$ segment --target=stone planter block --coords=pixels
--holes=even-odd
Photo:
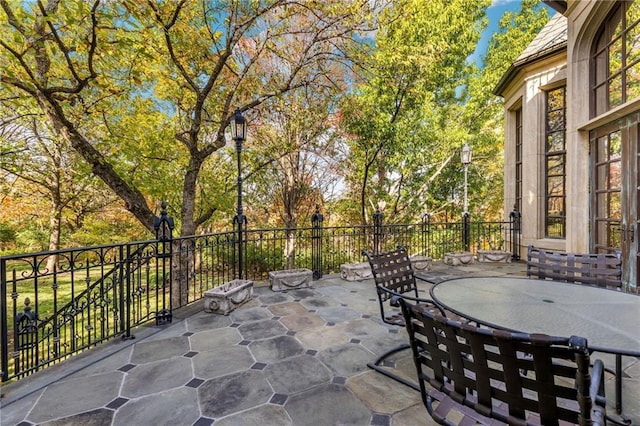
[[[414,272],[425,272],[431,270],[432,266],[432,258],[425,256],[411,256],[410,258],[412,266]]]
[[[485,262],[489,263],[494,262],[511,263],[511,253],[506,251],[498,250],[478,250],[478,262]]]
[[[252,299],[253,295],[253,281],[235,279],[219,287],[205,291],[204,296],[204,308],[205,312],[227,315],[236,308],[242,304]]]
[[[373,278],[370,266],[368,262],[360,262],[362,263],[346,264],[342,264],[340,268],[341,272],[341,279],[348,281],[359,281]]]
[[[470,264],[474,264],[474,255],[470,252],[452,252],[448,253],[445,253],[444,258],[444,263],[451,266],[457,266]]]
[[[303,288],[307,288],[311,287],[312,277],[312,271],[308,269],[296,269],[292,270],[286,270],[269,272],[270,287],[272,291],[282,291]]]

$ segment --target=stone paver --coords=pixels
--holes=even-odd
[[[408,336],[404,330],[401,330],[397,332],[386,331],[386,335],[364,336],[360,336],[361,344],[369,350],[377,355],[381,355],[390,350],[402,344],[408,343]]]
[[[374,412],[388,414],[393,414],[408,408],[422,402],[419,393],[410,388],[374,371],[368,371],[367,373],[355,376],[349,379],[346,384],[347,388],[357,397],[361,400]]]
[[[207,331],[221,328],[229,326],[233,320],[228,316],[201,313],[186,319],[187,326],[186,328],[188,332],[195,333],[202,331]]]
[[[272,337],[285,334],[287,330],[280,321],[273,320],[255,321],[240,325],[238,329],[245,340],[254,340]]]
[[[367,363],[372,360],[373,354],[358,344],[351,343],[331,347],[322,351],[318,354],[318,358],[333,371],[336,376],[348,377],[368,370]]]
[[[333,323],[334,324],[350,320],[361,317],[361,314],[352,309],[342,306],[329,306],[331,307],[321,308],[317,310],[317,314],[329,323]]]
[[[198,402],[198,393],[196,389],[185,387],[180,387],[151,395],[125,403],[118,411],[114,419],[114,424],[125,425],[148,425],[193,424],[200,416],[199,410],[194,410]]]
[[[272,388],[261,371],[250,370],[240,372],[207,381],[198,388],[201,409],[204,416],[215,419],[221,417],[234,413],[256,407],[267,402],[273,394]]]
[[[374,321],[370,318],[359,318],[344,322],[336,325],[336,329],[343,331],[347,335],[361,339],[368,337],[372,337],[376,340],[380,340],[384,336],[388,334],[388,328],[379,324],[377,321]]]
[[[263,426],[267,425],[290,426],[295,426],[289,415],[283,407],[267,404],[265,404],[256,408],[223,418],[215,421],[215,426]]]
[[[312,388],[321,384],[330,382],[332,375],[328,368],[319,360],[312,356],[304,355],[297,357],[291,358],[270,365],[265,368],[264,373],[276,393],[288,395],[294,394]]]
[[[232,373],[249,369],[255,362],[254,358],[247,347],[234,345],[235,346],[223,346],[211,351],[201,352],[192,357],[194,376],[205,380],[206,379],[218,377]]]
[[[131,362],[137,364],[146,363],[170,358],[176,356],[183,355],[189,351],[189,339],[184,335],[161,340],[147,341],[141,342],[135,345],[131,358]]]
[[[268,309],[263,307],[255,307],[255,308],[235,310],[230,315],[231,319],[235,322],[239,323],[246,322],[263,320],[268,319],[275,315]]]
[[[269,339],[265,339],[252,342],[249,346],[249,348],[256,361],[266,363],[271,363],[287,359],[294,356],[301,355],[306,351],[304,347],[294,336],[280,336]]]
[[[63,418],[42,423],[41,426],[65,426],[72,425],[95,426],[108,426],[112,424],[115,413],[112,409],[101,408],[99,409],[93,410]]]
[[[261,292],[263,293],[258,295],[260,301],[264,304],[270,305],[274,305],[280,303],[282,303],[293,300],[293,297],[286,293],[269,293]]]
[[[56,383],[47,388],[29,414],[27,420],[36,423],[40,423],[58,418],[67,416],[72,413],[79,413],[99,408],[106,405],[117,397],[125,375],[120,372],[116,373],[111,372],[92,376],[87,376]],[[61,400],[64,396],[65,404],[61,404]]]
[[[41,389],[22,398],[16,400],[8,407],[3,408],[2,400],[0,400],[0,425],[14,425],[18,424],[24,420],[31,409],[35,408],[35,406],[45,389]]]
[[[330,307],[332,302],[329,298],[321,297],[313,297],[302,300],[301,303],[302,304],[309,309],[314,310],[318,310],[316,309]]]
[[[200,332],[189,336],[190,346],[191,351],[199,351],[197,352],[207,351],[236,344],[243,340],[242,337],[236,328],[227,327],[227,328],[213,330]]]
[[[307,313],[307,309],[298,302],[286,302],[284,303],[278,304],[270,306],[268,309],[272,314],[274,316],[284,317],[284,316],[296,314],[303,314]]]
[[[285,405],[285,407],[296,425],[302,426],[369,425],[372,417],[371,411],[344,386],[336,384],[327,384],[296,395],[290,398]]]
[[[412,406],[393,415],[393,426],[436,426],[439,424],[429,416],[424,416],[425,408],[422,402],[420,402]]]
[[[290,330],[296,331],[300,331],[308,329],[314,329],[325,324],[326,321],[321,317],[314,313],[306,313],[304,314],[288,315],[281,318],[281,323]]]
[[[296,338],[306,347],[315,350],[321,350],[340,344],[346,343],[349,338],[344,332],[336,327],[324,327],[320,328],[305,330],[296,333]]]
[[[130,398],[139,397],[181,386],[188,382],[193,376],[191,362],[188,358],[180,357],[175,357],[170,359],[153,362],[136,366],[127,372],[122,386],[121,395]]]
[[[417,392],[365,366],[387,350],[408,341],[406,330],[381,322],[373,280],[346,282],[334,276],[313,282],[313,287],[284,292],[273,292],[265,285],[254,285],[254,298],[227,316],[198,312],[192,315],[174,315],[174,323],[163,326],[150,325],[136,330],[134,339],[109,343],[1,389],[0,426],[43,424],[51,426],[76,425],[116,426],[168,424],[177,425],[253,426],[342,425],[367,426],[430,426],[436,424],[428,415]],[[479,276],[509,274],[524,275],[524,263],[501,265],[475,264],[471,267],[449,267],[436,263],[428,278],[433,282],[471,274]],[[624,357],[623,401],[625,414],[640,424],[640,360]],[[411,381],[416,377],[410,351],[401,351],[389,358],[385,366]],[[613,415],[613,377],[608,373],[606,387],[610,410]],[[429,283],[420,282],[421,296],[428,297]],[[615,359],[605,354],[596,354],[610,367]]]
[[[70,375],[68,378],[84,377],[90,375],[94,375],[111,372],[129,363],[134,346],[130,346],[119,351],[108,357],[98,361],[90,365],[85,368]]]

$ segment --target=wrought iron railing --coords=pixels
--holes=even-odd
[[[256,281],[267,281],[269,271],[298,268],[312,269],[314,279],[340,272],[341,264],[363,262],[362,249],[377,252],[405,246],[411,255],[423,255],[439,261],[448,252],[500,249],[511,253],[512,258],[519,259],[519,214],[507,222],[432,222],[426,214],[419,224],[382,224],[382,215],[375,216],[373,225],[324,227],[322,217],[317,211],[313,216],[312,226],[294,229],[243,230],[241,242],[235,232],[228,232],[177,238],[172,237],[173,222],[164,213],[156,222],[156,240],[0,257],[1,376],[3,382],[24,377],[107,340],[132,337],[132,329],[151,320],[159,324],[171,321],[173,310],[200,300],[206,290],[219,286],[239,276]],[[240,243],[242,247],[243,258],[238,257]],[[49,269],[47,263],[56,265]]]

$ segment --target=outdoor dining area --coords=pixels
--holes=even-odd
[[[417,273],[416,291],[380,291],[380,277],[348,281],[337,275],[325,276],[308,287],[275,292],[265,283],[254,283],[253,298],[226,315],[206,313],[199,302],[177,311],[171,324],[142,326],[134,330],[134,339],[112,341],[2,388],[0,424],[5,425],[169,425],[437,425],[427,409],[434,409],[436,418],[448,409],[455,414],[447,420],[481,422],[484,417],[458,397],[459,386],[476,385],[463,399],[485,404],[489,381],[495,400],[517,401],[513,380],[522,384],[522,395],[558,391],[566,401],[555,408],[564,414],[588,405],[594,421],[640,425],[640,336],[636,331],[640,303],[637,296],[613,290],[527,278],[525,261],[505,263],[478,263],[454,266],[435,261],[429,271]],[[568,339],[551,340],[553,364],[547,365],[549,374],[565,375],[550,387],[538,360],[545,356],[541,335],[522,343],[525,333],[544,333]],[[486,369],[473,367],[479,362],[477,347],[464,339],[477,333],[486,348],[495,334],[501,343],[488,351]],[[412,330],[383,321],[381,305],[385,315],[411,317]],[[591,399],[584,380],[595,381],[600,363],[602,359],[602,388],[592,387],[600,396]],[[429,346],[427,321],[435,321],[440,346]],[[499,363],[504,343],[514,351],[517,364]],[[495,366],[515,371],[501,391]],[[530,421],[548,425],[549,412],[544,412]],[[509,408],[503,422],[513,421],[519,409]],[[446,356],[448,345],[455,341],[462,350]],[[455,376],[461,365],[474,374]],[[414,355],[425,373],[417,376]],[[581,347],[571,335],[587,338]],[[581,375],[579,381],[570,375],[577,370]],[[457,333],[453,339],[443,338],[451,332]],[[442,379],[441,389],[433,387]],[[439,363],[451,368],[436,368]],[[490,381],[481,378],[489,373]]]

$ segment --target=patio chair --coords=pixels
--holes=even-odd
[[[614,253],[576,253],[547,250],[529,245],[527,251],[527,278],[548,279],[555,281],[594,286],[616,290],[622,290],[622,268],[621,253],[618,251]],[[615,401],[617,412],[620,413],[622,408],[621,402],[622,384],[622,355],[616,354],[615,369],[605,368],[605,371],[615,376]]]
[[[606,418],[602,361],[596,359],[592,370],[586,339],[574,336],[568,338],[534,334],[514,333],[501,330],[481,328],[453,321],[409,301],[400,299],[416,367],[422,400],[428,412],[435,421],[443,425],[494,424],[541,425],[549,426],[561,424],[606,425]]]
[[[444,315],[443,311],[430,300],[419,298],[416,280],[408,253],[404,247],[399,247],[395,250],[378,254],[372,254],[363,250],[362,254],[368,258],[376,288],[382,321],[387,324],[401,327],[405,327],[404,317],[399,308],[398,299],[407,298]],[[419,390],[418,384],[410,381],[390,371],[384,365],[388,357],[409,348],[409,344],[405,343],[391,349],[378,357],[375,361],[368,363],[368,367],[377,371],[416,390]]]
[[[399,247],[395,250],[377,254],[372,254],[363,250],[362,253],[368,260],[376,286],[381,316],[382,320],[388,324],[404,327],[404,318],[400,310],[386,311],[385,306],[387,301],[391,302],[390,307],[400,308],[397,300],[392,294],[401,294],[412,292],[416,299],[419,297],[414,272],[407,252],[404,247]]]
[[[527,278],[548,279],[555,281],[589,285],[618,290],[622,290],[622,263],[620,253],[576,253],[547,250],[529,245],[527,251]]]

